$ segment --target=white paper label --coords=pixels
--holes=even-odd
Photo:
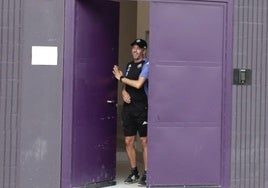
[[[57,65],[58,55],[58,47],[54,46],[32,46],[32,65]]]

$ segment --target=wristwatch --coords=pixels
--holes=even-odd
[[[119,80],[120,80],[121,83],[122,81],[122,79],[126,77],[125,76],[121,76]]]

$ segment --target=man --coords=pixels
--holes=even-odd
[[[142,176],[139,181],[139,186],[146,186],[147,159],[147,122],[148,100],[147,101],[148,86],[149,62],[145,58],[147,47],[147,42],[141,39],[137,39],[131,44],[132,48],[131,53],[134,60],[127,64],[127,67],[124,75],[118,68],[118,66],[114,66],[113,71],[114,77],[123,83],[122,96],[124,103],[122,112],[122,116],[124,131],[126,150],[129,160],[131,168],[131,172],[125,181],[125,183],[129,184],[137,182],[139,178],[139,173],[137,168],[135,142],[135,138],[137,133],[139,133],[141,143],[143,151],[144,168],[144,172]]]

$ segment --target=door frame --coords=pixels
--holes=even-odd
[[[73,74],[74,66],[74,57],[75,51],[74,47],[75,37],[75,8],[76,0],[66,0],[65,7],[65,22],[64,49],[64,53],[63,76],[63,103],[62,114],[63,112],[62,119],[62,149],[61,182],[61,188],[71,188],[71,177],[72,165],[71,161],[72,153],[72,136],[73,114],[73,105],[72,101],[73,99],[74,77],[74,72]]]
[[[72,116],[73,112],[73,106],[72,101],[74,82],[74,75],[73,73],[74,65],[73,65],[75,49],[74,50],[75,28],[75,5],[76,1],[70,0],[66,0],[65,7],[65,23],[64,52],[63,93],[62,126],[62,158],[61,181],[61,188],[67,188],[71,183],[71,175],[72,165],[70,161],[71,157],[72,147],[70,147],[72,144],[72,126],[73,120]],[[222,165],[222,186],[226,188],[230,187],[230,183],[231,149],[231,129],[232,111],[231,113],[232,105],[231,99],[232,97],[232,85],[230,84],[232,81],[232,34],[233,30],[232,26],[233,8],[233,0],[209,0],[209,2],[226,2],[228,10],[227,21],[226,40],[226,65],[224,73],[224,82],[225,92],[223,96],[223,117],[222,121],[225,126],[222,126],[222,158],[223,156],[221,167]],[[150,3],[163,2],[163,0],[143,0],[146,1],[150,1]],[[167,2],[178,2],[175,0],[168,0]],[[149,40],[150,45],[153,45],[153,41]],[[150,102],[150,92],[149,94],[149,104]]]

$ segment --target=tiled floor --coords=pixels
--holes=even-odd
[[[123,148],[118,148],[117,155],[117,159],[116,176],[116,185],[114,186],[110,186],[108,187],[115,188],[130,188],[139,187],[137,183],[128,185],[124,183],[125,178],[129,175],[130,171],[130,168],[128,160],[126,153]],[[142,169],[142,165],[138,160],[137,165],[139,169]]]
[[[125,177],[126,178],[129,174],[129,163],[126,161],[121,161],[117,162],[117,171],[116,184],[115,186],[111,186],[109,187],[120,188],[132,188],[137,187],[135,188],[139,187],[137,183],[128,185],[124,184]]]
[[[116,185],[112,186],[108,186],[111,188],[137,188],[139,187],[137,183],[133,184],[125,184],[124,182],[125,178],[129,175],[130,171],[130,168],[127,156],[125,150],[124,137],[120,134],[122,134],[122,129],[121,131],[119,126],[119,129],[117,141],[117,159],[116,178]],[[137,152],[137,165],[140,170],[141,173],[142,169],[142,165],[140,161],[142,161],[142,156],[141,152]]]

